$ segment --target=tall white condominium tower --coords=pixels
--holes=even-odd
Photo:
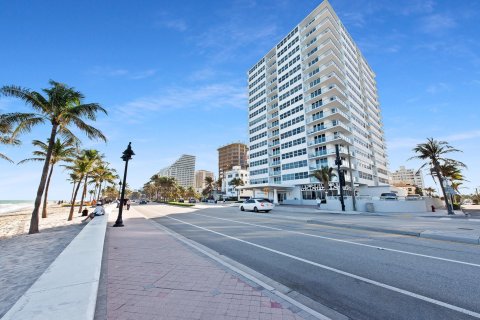
[[[195,156],[189,155],[183,155],[171,165],[165,168],[161,169],[158,173],[160,176],[173,177],[175,178],[177,182],[180,186],[187,187],[194,186],[195,170]]]
[[[249,105],[249,166],[251,187],[273,190],[280,200],[292,197],[298,199],[313,199],[321,193],[322,184],[310,175],[313,171],[325,167],[335,167],[335,144],[339,145],[346,181],[346,194],[349,194],[350,178],[349,157],[351,161],[352,174],[355,185],[375,186],[388,184],[387,157],[379,105],[375,75],[328,1],[324,1],[248,71]],[[338,187],[338,178],[334,176],[332,189],[334,195]]]

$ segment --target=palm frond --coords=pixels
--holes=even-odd
[[[87,119],[95,121],[97,116],[98,111],[99,112],[103,112],[106,116],[108,114],[106,110],[97,103],[88,103],[90,104],[85,104],[77,105],[69,109],[69,114],[75,117],[86,117]]]
[[[86,134],[89,139],[100,139],[106,142],[108,140],[107,139],[101,131],[87,124],[82,120],[78,118],[73,118],[71,119],[80,130]]]
[[[17,165],[22,164],[27,162],[36,161],[41,162],[45,161],[45,158],[27,158],[29,159],[25,159],[17,163]]]
[[[5,155],[1,153],[0,154],[0,159],[3,159],[10,162],[10,163],[14,163],[14,161],[9,158]]]
[[[0,93],[8,97],[14,97],[19,99],[23,101],[28,105],[29,105],[34,109],[40,112],[44,113],[48,109],[47,105],[47,101],[44,99],[42,95],[34,91],[30,91],[29,89],[14,85],[10,85],[8,86],[4,86],[0,89]]]

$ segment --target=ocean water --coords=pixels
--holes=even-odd
[[[34,204],[34,200],[0,200],[0,215],[9,213],[13,213],[19,211],[31,208],[33,208]]]

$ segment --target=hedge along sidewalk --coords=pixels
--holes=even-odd
[[[39,278],[4,316],[1,320],[59,319],[80,320],[93,319],[99,282],[106,228],[107,216],[111,211],[111,207],[106,209],[107,215],[93,218],[83,229]]]

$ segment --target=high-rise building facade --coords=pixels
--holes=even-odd
[[[195,188],[197,192],[200,192],[205,189],[206,185],[205,178],[207,177],[211,177],[213,181],[214,179],[214,173],[210,171],[204,170],[199,170],[195,172]]]
[[[158,175],[163,176],[170,177],[174,177],[179,185],[187,188],[194,186],[195,170],[195,156],[191,155],[183,155],[171,165],[165,168],[161,169],[158,173]]]
[[[232,143],[218,148],[218,155],[219,163],[218,161],[219,169],[219,177],[224,178],[226,171],[231,170],[235,166],[239,166],[243,169],[247,169],[247,156],[248,148],[246,144],[242,143]]]
[[[262,188],[288,186],[295,189],[295,198],[310,199],[316,196],[313,192],[322,188],[322,184],[311,175],[314,170],[335,166],[335,145],[339,145],[339,149],[348,189],[350,184],[350,167],[355,185],[375,186],[388,184],[388,163],[376,83],[374,73],[329,3],[324,1],[302,21],[248,71],[249,111],[249,161],[250,185]],[[338,186],[338,178],[333,177],[334,189]]]
[[[400,166],[400,168],[394,172],[390,172],[390,183],[395,186],[401,186],[405,185],[416,186],[423,189],[424,185],[423,178],[421,171],[419,171],[412,169],[407,169],[403,166]]]

